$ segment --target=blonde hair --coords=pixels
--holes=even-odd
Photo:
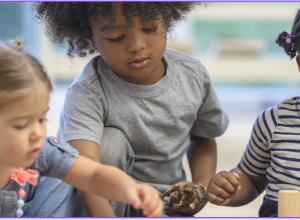
[[[52,86],[49,78],[42,66],[36,59],[24,51],[24,45],[19,41],[14,41],[10,44],[6,43],[0,41],[0,109],[7,105],[12,103],[22,98],[27,94],[25,91],[33,88],[35,83],[40,82],[44,82],[50,91],[52,91]]]

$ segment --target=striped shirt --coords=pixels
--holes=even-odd
[[[300,190],[300,108],[300,96],[285,100],[273,107],[267,109],[260,114],[254,124],[249,142],[245,151],[241,159],[240,165],[245,172],[251,175],[258,176],[266,175],[269,181],[266,191],[266,197],[276,201],[278,200],[278,190]]]

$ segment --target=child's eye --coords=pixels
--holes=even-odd
[[[153,33],[157,31],[157,27],[152,27],[154,28],[144,29],[142,30],[146,33]]]
[[[46,121],[48,121],[48,119],[46,118],[43,118],[39,119],[39,122],[42,123]]]
[[[28,124],[27,123],[23,125],[15,125],[14,127],[19,130],[25,129],[26,128]]]
[[[125,35],[123,35],[119,37],[114,39],[107,38],[108,41],[113,42],[121,42],[125,37]]]

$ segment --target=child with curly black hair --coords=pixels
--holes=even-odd
[[[283,101],[275,106],[264,110],[258,117],[254,124],[251,136],[246,149],[237,168],[232,169],[231,172],[222,171],[214,176],[209,184],[207,191],[207,197],[210,202],[217,205],[240,206],[247,204],[253,200],[266,189],[266,194],[259,212],[259,217],[277,217],[278,213],[278,192],[281,190],[300,190],[300,167],[299,151],[300,135],[300,126],[299,122],[300,116],[299,108],[300,102],[300,97],[298,96]],[[300,9],[298,11],[294,21],[291,34],[285,31],[279,34],[276,43],[285,50],[286,54],[292,59],[296,56],[296,61],[300,72]]]
[[[182,158],[187,152],[193,180],[207,186],[216,169],[216,144],[214,138],[224,133],[228,125],[228,117],[222,109],[207,71],[200,61],[195,58],[174,50],[166,49],[167,34],[175,22],[184,18],[199,3],[183,2],[171,2],[107,3],[103,2],[91,3],[76,3],[40,2],[33,5],[38,17],[45,25],[47,34],[53,42],[59,44],[67,42],[69,46],[68,51],[69,56],[76,54],[81,56],[98,51],[101,55],[94,58],[88,63],[81,74],[72,84],[67,92],[64,107],[61,114],[58,137],[67,141],[83,155],[101,163],[118,167],[126,172],[139,182],[149,183],[161,193],[174,184],[186,180],[186,176],[182,166]],[[111,201],[110,205],[107,200],[79,191],[81,203],[89,216],[144,216],[141,212],[133,209],[128,205]],[[178,210],[177,216],[194,215],[205,205],[196,200],[189,205]],[[167,207],[179,201],[175,194],[165,202]]]

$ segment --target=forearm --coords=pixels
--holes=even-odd
[[[113,210],[110,205],[108,200],[100,197],[96,195],[88,193],[84,191],[80,190],[78,190],[78,195],[81,203],[86,212],[89,217],[115,217],[115,214]],[[100,157],[99,146],[92,142],[87,141],[83,140],[77,140],[73,141],[70,141],[69,144],[73,147],[79,151],[79,154],[100,163]]]
[[[137,184],[131,177],[119,169],[111,166],[100,165],[102,166],[96,168],[92,176],[92,182],[91,180],[92,185],[85,190],[98,195],[102,197],[107,198],[110,200],[117,201],[125,203],[130,203],[126,194],[126,192],[130,186]]]
[[[239,169],[242,173],[242,177],[240,181],[240,183],[241,189],[234,195],[233,196],[231,200],[227,205],[228,206],[241,206],[247,204],[252,201],[259,196],[260,193],[263,192],[268,182],[265,176],[251,176],[243,171],[240,167],[238,168],[234,168],[229,172],[233,172],[235,169]]]
[[[216,169],[217,151],[216,147],[216,143],[214,139],[204,138],[199,138],[195,139],[191,139],[190,147],[189,148],[187,152],[188,159],[190,168],[191,170],[192,178],[193,182],[200,182],[206,187],[207,187],[209,183],[211,178],[215,175]]]
[[[64,178],[62,178],[63,181],[73,186],[86,192],[94,194],[110,200],[126,203],[130,203],[130,202],[126,193],[128,192],[130,186],[133,186],[137,184],[131,177],[124,172],[117,168],[100,164],[88,158],[79,155]],[[85,168],[88,167],[88,170]]]
[[[78,190],[78,195],[82,205],[84,209],[89,217],[116,217],[115,213],[114,213],[108,200],[96,195],[89,193],[84,192],[86,191]]]
[[[217,156],[216,143],[214,139],[203,138],[193,137],[190,144],[187,154],[193,182],[200,182],[206,187],[207,187],[210,181],[210,180],[215,173],[216,171],[216,162]],[[196,211],[199,211],[204,207],[206,203],[201,205],[199,209]]]

